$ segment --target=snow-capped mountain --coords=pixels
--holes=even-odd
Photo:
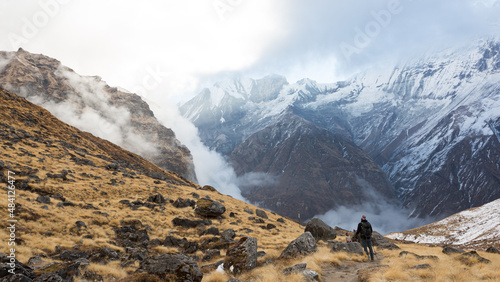
[[[461,245],[468,248],[479,249],[485,249],[493,244],[498,248],[500,244],[499,240],[500,236],[500,199],[478,207],[466,210],[448,217],[442,220],[407,231],[388,234],[386,237],[393,239],[417,243],[432,244]]]
[[[447,51],[382,70],[368,70],[348,80],[329,84],[320,84],[306,78],[291,85],[282,77],[274,75],[257,80],[245,79],[221,82],[205,90],[181,107],[181,112],[196,125],[205,144],[228,155],[251,135],[273,124],[291,108],[294,113],[317,126],[352,141],[367,153],[383,169],[396,191],[404,206],[412,211],[412,215],[424,217],[430,215],[442,218],[459,211],[484,204],[500,197],[500,43],[493,41],[483,41],[468,49]]]

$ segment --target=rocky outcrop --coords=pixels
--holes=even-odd
[[[308,255],[312,253],[317,251],[316,241],[310,232],[305,232],[300,236],[291,242],[283,251],[279,257],[279,259],[283,259],[292,258],[299,256]]]
[[[443,253],[448,254],[465,253],[465,251],[458,247],[449,246],[445,246],[442,251]]]
[[[330,251],[333,252],[338,252],[343,251],[348,253],[352,253],[360,255],[363,255],[364,253],[363,249],[360,243],[357,242],[345,243],[340,242],[336,241],[331,241],[330,243],[332,247]]]
[[[317,241],[321,240],[326,241],[335,239],[337,236],[335,230],[331,227],[318,218],[312,218],[306,225],[305,231],[307,232],[307,231],[311,233],[315,239]]]
[[[69,120],[67,115],[61,114],[69,107],[74,107],[73,114],[78,116],[85,112],[91,112],[100,118],[98,124],[88,125],[83,129],[105,139],[113,138],[112,142],[144,157],[163,169],[175,172],[192,181],[196,181],[192,157],[190,152],[175,136],[172,130],[162,125],[156,118],[146,102],[142,100],[140,96],[109,86],[98,77],[87,77],[76,74],[73,70],[62,65],[59,61],[43,55],[33,54],[20,49],[16,52],[0,52],[0,58],[10,58],[9,62],[0,73],[0,86],[35,102],[42,106],[50,105],[49,109],[62,120],[77,127],[83,124],[72,124],[74,116]],[[138,141],[143,144],[133,144]],[[116,134],[121,135],[116,139]]]
[[[196,203],[195,213],[200,216],[203,217],[218,217],[222,215],[226,210],[225,206],[218,202],[210,199],[200,198]]]
[[[148,258],[142,261],[138,270],[140,272],[145,272],[156,275],[162,279],[169,278],[175,281],[193,281],[198,282],[202,280],[203,274],[198,265],[190,258],[184,255],[176,254],[164,254]]]
[[[233,245],[229,247],[226,253],[226,257],[224,260],[224,269],[230,273],[239,274],[245,271],[249,271],[257,266],[257,239],[250,237],[243,237]]]

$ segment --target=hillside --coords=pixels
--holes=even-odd
[[[496,248],[500,248],[500,199],[478,207],[466,210],[448,217],[440,221],[423,226],[403,232],[387,234],[386,237],[400,241],[426,244],[454,245],[466,248],[485,250],[491,246],[495,246]]]
[[[33,54],[20,49],[16,52],[0,52],[0,87],[11,91],[48,110],[64,122],[103,138],[146,158],[153,163],[164,169],[175,172],[192,181],[196,181],[193,161],[189,149],[178,140],[172,130],[162,125],[156,118],[146,102],[139,96],[120,88],[108,86],[99,76],[81,76],[55,59],[39,54]]]
[[[31,257],[41,258],[44,265],[54,262],[61,264],[60,255],[66,251],[83,251],[90,260],[89,269],[103,276],[106,281],[127,277],[135,272],[144,258],[160,254],[185,252],[183,247],[164,246],[165,237],[184,238],[198,247],[188,253],[203,258],[205,250],[200,245],[215,242],[214,237],[221,238],[205,230],[216,227],[218,235],[225,230],[235,230],[235,241],[244,236],[258,237],[258,249],[271,255],[284,248],[291,241],[303,232],[303,228],[297,223],[267,211],[268,219],[260,219],[258,224],[244,209],[255,213],[256,207],[224,195],[209,187],[202,187],[181,177],[175,173],[164,170],[135,154],[127,151],[107,141],[77,129],[60,121],[47,111],[8,91],[0,90],[0,182],[7,184],[10,176],[15,176],[15,222],[16,258],[26,264]],[[173,219],[178,217],[193,220],[202,220],[191,207],[197,199],[207,197],[222,203],[227,210],[223,216],[212,220],[210,225],[193,228],[174,226]],[[7,194],[1,200],[0,217],[8,219]],[[129,230],[129,242],[121,237],[120,230]],[[113,257],[99,257],[103,250],[113,251]],[[0,235],[5,238],[9,237],[8,229],[2,228]],[[137,234],[146,235],[147,240],[138,242]],[[0,251],[9,254],[5,244]],[[160,194],[165,198],[163,202],[160,197],[148,198]],[[267,224],[272,224],[275,228],[268,229]],[[209,260],[199,265],[214,263]]]

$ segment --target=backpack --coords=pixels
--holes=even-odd
[[[367,239],[371,238],[372,233],[370,229],[371,225],[369,222],[361,222],[361,230],[360,235],[361,233],[361,238]]]

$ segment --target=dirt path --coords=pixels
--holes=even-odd
[[[375,267],[379,266],[383,258],[380,254],[376,256],[374,261],[359,262],[349,261],[343,261],[340,265],[323,269],[323,274],[321,278],[325,282],[335,281],[352,282],[358,282],[358,271]]]

